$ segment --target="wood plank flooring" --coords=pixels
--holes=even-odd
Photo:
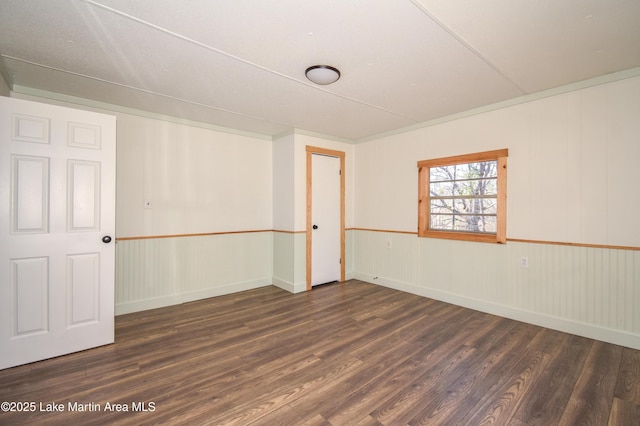
[[[35,412],[0,412],[0,424],[107,424],[368,425],[640,425],[640,351],[633,350],[494,316],[355,280],[319,287],[310,292],[293,295],[273,286],[180,305],[120,316],[116,320],[116,344],[0,371],[0,401],[35,402]],[[62,404],[63,412],[43,412],[53,403]]]

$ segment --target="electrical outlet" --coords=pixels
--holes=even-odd
[[[392,248],[392,244],[391,240],[387,240],[386,243],[386,247],[387,249],[391,249]]]
[[[522,269],[526,269],[530,266],[529,265],[528,257],[521,257],[520,262],[520,266]]]

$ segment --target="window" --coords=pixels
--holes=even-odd
[[[506,169],[508,149],[500,150],[429,160],[419,161],[419,205],[418,236],[429,237],[499,243],[506,243]]]

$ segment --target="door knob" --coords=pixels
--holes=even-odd
[[[110,243],[112,239],[110,236],[105,236],[102,238],[102,242],[106,244]]]
[[[313,225],[312,227],[314,230],[319,228],[318,227],[317,225]]]

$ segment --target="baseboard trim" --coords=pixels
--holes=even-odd
[[[623,331],[563,318],[535,312],[523,310],[499,304],[467,297],[430,288],[419,287],[410,283],[396,281],[365,274],[355,273],[354,278],[366,282],[387,287],[471,309],[523,322],[609,343],[640,350],[640,335]]]
[[[276,286],[291,293],[298,293],[306,291],[306,282],[293,283],[273,276],[272,284]]]
[[[202,299],[224,295],[271,285],[273,280],[265,278],[266,279],[255,280],[232,284],[223,286],[197,290],[193,291],[132,301],[115,305],[115,316],[119,315],[180,304]]]
[[[278,287],[291,293],[298,293],[302,292],[307,291],[306,286],[306,282],[293,283],[273,276],[273,285]],[[354,279],[354,272],[349,272],[345,274],[345,281],[349,280]]]

